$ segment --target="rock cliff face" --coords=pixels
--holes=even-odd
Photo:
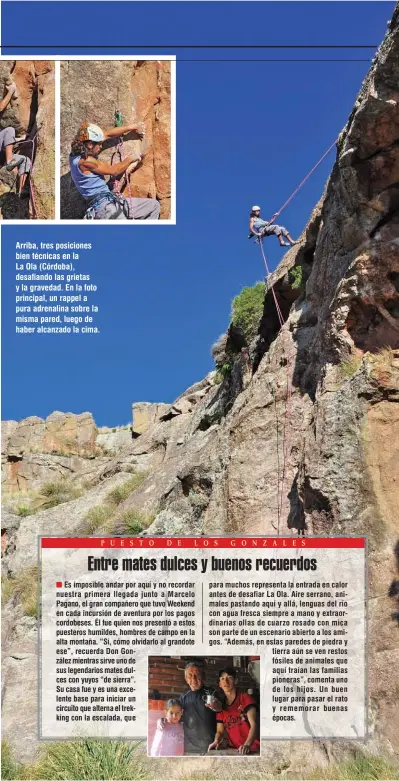
[[[55,111],[54,63],[49,61],[1,61],[0,66],[0,98],[5,95],[7,87],[13,82],[17,85],[18,96],[12,99],[0,118],[0,129],[10,126],[15,128],[17,137],[27,135],[31,139],[35,138],[34,168],[31,177],[31,200],[20,201],[15,192],[16,171],[8,172],[3,167],[0,171],[0,207],[2,219],[52,219],[55,215],[54,203],[55,195],[55,146],[54,133]],[[25,143],[19,147],[18,152],[32,158],[33,148],[32,143]]]
[[[124,124],[141,121],[145,124],[145,139],[143,143],[131,133],[124,142],[124,154],[145,152],[143,163],[130,175],[131,196],[158,198],[161,206],[161,219],[170,219],[171,179],[171,80],[170,63],[166,61],[144,61],[67,61],[61,64],[61,216],[66,219],[81,219],[84,213],[84,202],[77,192],[70,177],[68,160],[71,142],[82,121],[92,122],[105,129],[114,126],[114,111],[121,110]],[[111,162],[116,149],[115,142],[102,151],[101,159]],[[128,192],[123,185],[121,192],[127,196]],[[120,161],[117,154],[113,162]]]
[[[88,478],[89,494],[65,505],[41,512],[29,519],[16,519],[12,512],[6,516],[9,530],[4,559],[5,571],[13,577],[34,561],[32,539],[57,524],[66,534],[78,531],[88,506],[117,482],[126,483],[132,469],[151,472],[120,506],[122,511],[133,507],[156,518],[142,534],[298,534],[367,534],[369,542],[369,751],[399,753],[398,675],[399,651],[397,627],[398,557],[399,369],[399,91],[399,14],[397,10],[338,144],[336,160],[325,191],[297,245],[287,253],[271,280],[286,323],[280,330],[269,285],[256,339],[248,347],[248,357],[232,333],[219,342],[218,350],[237,350],[232,369],[220,383],[215,371],[183,393],[175,403],[147,420],[143,430],[120,452],[99,462]],[[31,757],[35,746],[35,694],[25,697],[23,735],[17,739],[12,727],[12,703],[25,696],[24,682],[36,676],[32,626],[24,634],[25,645],[32,638],[19,678],[6,674],[4,731],[20,757]],[[336,744],[265,743],[263,759],[251,761],[254,772],[266,758],[269,769],[287,768],[292,778],[322,758],[337,759],[354,750],[352,745],[339,740]],[[6,638],[6,659],[21,643],[18,633],[24,619],[20,616]],[[15,422],[8,423],[10,441],[18,440]],[[115,532],[124,534],[123,514]]]

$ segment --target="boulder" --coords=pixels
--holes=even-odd
[[[133,425],[132,430],[134,436],[139,436],[146,432],[164,413],[171,406],[163,403],[135,402],[132,406],[132,413]]]
[[[78,415],[71,413],[54,412],[47,417],[45,423],[44,452],[51,452],[58,451],[65,452],[70,455],[74,454],[85,455],[94,454],[96,443],[97,430],[95,422],[91,413],[86,412]]]
[[[103,431],[98,433],[96,439],[96,446],[108,454],[111,453],[116,453],[124,449],[130,445],[132,441],[132,432],[130,427],[123,429],[118,429],[115,431],[110,430],[106,432]]]
[[[7,456],[14,458],[21,458],[25,453],[32,452],[44,452],[45,421],[41,418],[36,416],[31,416],[20,421],[13,431],[8,441]]]
[[[6,421],[1,421],[1,453],[3,454],[7,452],[9,442],[10,438],[18,426],[18,422],[13,420]]]

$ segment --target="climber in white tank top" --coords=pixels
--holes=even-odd
[[[82,123],[76,136],[71,145],[70,162],[71,176],[78,191],[85,199],[88,209],[86,216],[95,219],[159,219],[159,202],[155,199],[131,198],[127,199],[120,195],[116,195],[111,192],[105,179],[106,174],[115,177],[125,173],[129,174],[141,161],[141,157],[135,154],[129,155],[118,163],[111,164],[98,159],[104,142],[109,139],[121,137],[130,132],[135,132],[140,136],[144,135],[140,124],[135,124],[114,127],[104,131],[98,125]]]

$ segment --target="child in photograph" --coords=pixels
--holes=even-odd
[[[165,717],[158,720],[155,735],[152,743],[150,756],[180,756],[184,755],[184,736],[183,725],[181,719],[183,710],[178,699],[169,699],[166,704],[165,713]]]

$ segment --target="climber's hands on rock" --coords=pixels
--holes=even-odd
[[[140,122],[139,123],[131,124],[133,125],[129,126],[129,131],[133,131],[138,135],[142,137],[145,135],[145,127],[144,123]]]
[[[131,173],[137,167],[141,160],[141,157],[137,155],[133,154],[128,156],[131,161],[126,171],[127,174]]]

